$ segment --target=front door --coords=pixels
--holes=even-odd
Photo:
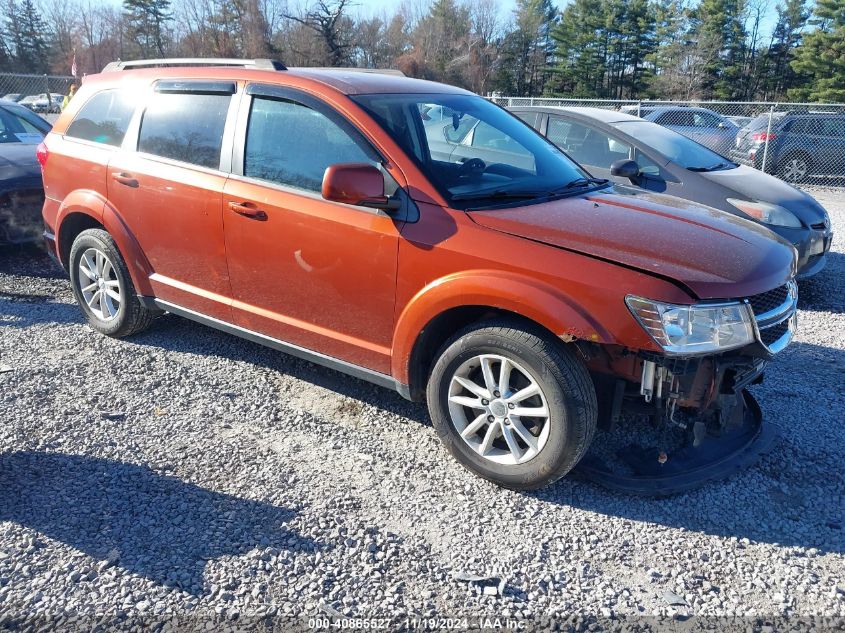
[[[380,165],[379,157],[360,133],[340,114],[316,98],[288,88],[252,86],[252,96],[242,103],[232,176],[225,186],[223,199],[226,247],[234,300],[233,309],[236,325],[292,344],[383,373],[389,373],[400,223],[378,210],[326,201],[320,194],[324,171],[332,164],[367,162]]]

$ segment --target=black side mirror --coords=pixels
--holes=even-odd
[[[611,175],[623,178],[633,179],[640,175],[640,168],[636,161],[629,159],[620,159],[612,163],[610,167]]]

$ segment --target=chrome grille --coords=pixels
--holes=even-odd
[[[774,289],[748,298],[748,300],[757,318],[777,308],[785,303],[789,296],[789,289],[788,284]]]
[[[774,344],[788,332],[789,328],[789,320],[787,319],[773,326],[760,330],[761,341],[768,347]]]
[[[784,285],[769,291],[749,297],[746,300],[753,310],[760,342],[770,353],[777,353],[786,347],[790,342],[795,329],[797,304],[797,286],[794,280]]]

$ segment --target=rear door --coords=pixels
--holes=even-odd
[[[223,236],[222,193],[231,162],[231,144],[223,152],[224,138],[231,138],[226,127],[235,125],[237,83],[195,80],[175,81],[157,81],[147,98],[145,109],[133,120],[133,128],[124,143],[124,151],[117,153],[109,162],[108,197],[129,226],[154,270],[150,280],[158,299],[226,321],[231,321],[231,292]]]
[[[324,170],[332,164],[368,162],[383,169],[388,196],[396,191],[398,184],[387,173],[377,152],[343,114],[314,96],[287,87],[251,85],[241,106],[236,137],[232,174],[224,189],[225,240],[233,291],[235,323],[245,329],[378,372],[389,374],[399,237],[402,222],[374,209],[327,201],[320,196]]]

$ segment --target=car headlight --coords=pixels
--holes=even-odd
[[[726,351],[744,346],[754,342],[755,338],[752,315],[746,303],[728,302],[713,304],[681,305],[665,303],[628,295],[626,299],[627,305],[639,323],[668,355],[692,355]]]
[[[728,198],[727,202],[747,215],[754,219],[763,223],[778,226],[796,228],[800,228],[802,225],[799,219],[790,211],[778,205],[764,202],[755,201],[755,202],[732,198]]]

